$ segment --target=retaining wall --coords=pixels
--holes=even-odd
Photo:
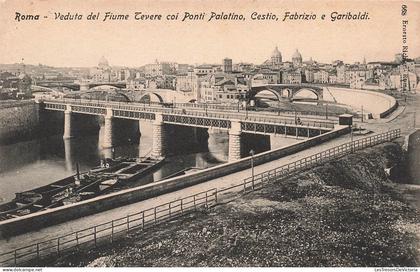
[[[403,150],[406,151],[406,167],[405,182],[410,183],[416,184],[420,184],[420,128],[416,128],[411,131],[408,135],[406,135],[404,139]]]
[[[136,202],[194,185],[242,170],[250,168],[252,158],[248,157],[237,161],[216,166],[202,171],[149,184],[98,197],[94,199],[83,201],[69,205],[51,209],[33,214],[7,220],[0,222],[0,237],[2,238],[33,230],[88,215]],[[267,151],[254,156],[254,164],[259,165],[297,152],[308,148],[329,140],[349,132],[349,127],[339,127],[334,130],[298,143],[274,150]]]
[[[23,139],[27,138],[37,131],[39,124],[39,114],[38,105],[33,101],[27,101],[3,101],[0,104],[0,143],[5,143],[14,142],[18,139]]]
[[[359,89],[337,88],[334,87],[329,89],[336,98],[338,103],[342,103],[347,104],[360,110],[361,105],[360,104],[364,105],[364,109],[366,112],[370,112],[375,119],[384,118],[398,107],[398,103],[394,97],[378,92],[363,90]],[[358,95],[357,94],[365,96],[363,99],[351,105],[352,99],[355,99],[354,95]],[[339,96],[344,92],[350,93],[349,95],[344,97]]]

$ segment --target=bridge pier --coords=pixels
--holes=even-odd
[[[141,120],[138,120],[138,130],[139,134],[138,132],[139,139],[140,138],[142,134],[141,131]]]
[[[109,148],[113,147],[113,134],[112,136],[113,130],[113,118],[112,109],[107,108],[107,113],[104,119],[105,119],[104,125],[103,130],[104,128],[102,143],[102,148]]]
[[[70,172],[73,172],[73,168],[71,144],[71,140],[67,139],[64,139],[64,146],[65,158],[65,162],[66,170]]]
[[[69,139],[73,137],[72,124],[72,112],[69,105],[67,108],[64,112],[64,128],[63,139]]]
[[[152,156],[160,157],[165,155],[166,147],[166,136],[165,125],[163,121],[163,117],[162,114],[157,114],[157,112],[155,115],[155,119],[152,125],[152,133],[153,137],[152,150]]]
[[[241,123],[238,121],[232,121],[231,123],[231,127],[229,130],[229,144],[228,161],[231,162],[241,159],[242,144],[241,143]]]

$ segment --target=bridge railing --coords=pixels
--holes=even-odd
[[[325,112],[294,110],[293,111],[281,109],[276,109],[262,110],[255,108],[249,109],[234,105],[226,105],[207,103],[168,103],[155,102],[151,101],[147,102],[129,102],[123,101],[119,102],[115,101],[108,101],[89,99],[62,98],[61,101],[75,101],[71,103],[88,103],[93,106],[102,107],[106,106],[106,104],[115,105],[127,105],[134,104],[138,106],[143,106],[163,108],[180,108],[187,109],[210,110],[237,112],[249,112],[250,114],[254,113],[270,115],[297,116],[305,118],[312,118],[328,120],[336,120],[341,113],[339,113],[332,111],[328,111],[328,105],[325,109]],[[360,113],[351,113],[355,119],[363,119]]]
[[[70,103],[73,105],[79,105],[100,108],[108,108],[122,110],[134,111],[157,112],[165,114],[189,116],[208,118],[232,120],[233,119],[244,121],[267,123],[282,125],[308,127],[332,129],[334,128],[334,123],[325,121],[313,120],[301,120],[298,124],[294,118],[286,118],[271,114],[261,114],[261,112],[217,112],[204,110],[191,112],[181,108],[166,108],[159,104],[148,104],[116,102],[114,101],[107,102],[65,98],[61,100],[45,100],[45,102],[56,103]]]
[[[212,118],[219,119],[217,118],[233,120],[234,119],[240,120],[242,122],[247,122],[267,124],[280,125],[298,127],[310,127],[317,128],[334,129],[334,123],[326,122],[322,122],[314,120],[312,121],[307,120],[301,121],[297,124],[294,119],[288,119],[276,117],[267,116],[263,115],[259,116],[260,115],[250,115],[246,116],[245,114],[230,113],[194,112],[193,116],[199,116],[205,118]],[[188,112],[184,113],[181,111],[175,111],[170,113],[175,114],[188,116]]]
[[[228,111],[235,112],[243,112],[247,111],[252,112],[257,112],[261,114],[273,115],[274,114],[280,115],[301,116],[321,118],[327,120],[330,118],[335,120],[342,113],[337,113],[333,111],[328,111],[328,108],[325,109],[325,112],[308,111],[296,110],[290,111],[292,110],[277,109],[271,108],[273,109],[266,109],[262,110],[262,109],[249,108],[245,109],[244,107],[231,105],[207,104],[185,103],[174,103],[173,106],[176,107],[184,108],[218,110]],[[355,118],[359,118],[359,114],[353,114]],[[155,104],[160,104],[159,102]]]
[[[83,229],[61,236],[36,243],[16,249],[12,251],[6,252],[0,254],[0,266],[11,265],[25,264],[35,260],[39,260],[43,258],[54,256],[60,256],[65,253],[79,249],[96,247],[102,244],[112,242],[117,239],[129,235],[132,231],[144,230],[152,228],[158,224],[178,216],[194,211],[205,208],[206,209],[217,204],[217,189],[212,189],[169,202],[138,212],[134,213]]]
[[[175,200],[138,212],[100,224],[96,225],[52,239],[47,240],[21,247],[11,251],[0,254],[0,266],[24,264],[50,256],[60,256],[65,253],[75,250],[90,248],[106,243],[112,243],[117,239],[128,235],[132,232],[141,231],[154,227],[158,224],[199,209],[206,209],[215,205],[220,202],[224,194],[229,193],[246,193],[263,187],[270,182],[287,177],[298,172],[354,152],[355,151],[393,140],[401,136],[401,131],[399,129],[375,135],[339,145],[329,149],[273,169],[268,170],[246,178],[237,184],[226,188],[221,189],[215,188]]]
[[[286,176],[297,171],[300,171],[327,161],[344,156],[345,155],[369,147],[382,143],[393,140],[400,137],[401,133],[400,129],[397,129],[357,140],[342,144],[291,163],[266,171],[245,179],[246,182],[256,183],[262,183],[277,178]]]

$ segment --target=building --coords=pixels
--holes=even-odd
[[[412,72],[406,71],[403,72],[399,71],[393,71],[393,72],[389,74],[389,88],[398,90],[399,91],[406,92],[410,91],[411,92],[415,92],[417,87],[417,83],[418,79],[416,74]]]
[[[19,78],[18,83],[18,92],[17,94],[18,98],[26,98],[28,99],[32,97],[32,89],[31,91],[32,80],[30,76],[25,73],[23,73],[17,78]]]
[[[356,68],[352,68],[347,71],[346,71],[345,75],[346,79],[346,83],[350,84],[350,88],[359,89],[361,89],[365,82],[369,79],[370,79],[369,75],[368,70]]]
[[[236,75],[228,74],[219,74],[211,74],[205,77],[200,79],[200,101],[208,103],[229,104],[236,104],[245,99],[248,91],[249,87],[244,77],[240,74]]]
[[[314,81],[314,71],[310,69],[306,69],[305,72],[305,81],[309,83],[315,82]]]
[[[281,79],[280,72],[276,72],[271,70],[265,69],[261,70],[260,70],[258,74],[253,75],[251,79],[251,85],[254,86],[258,86],[270,84],[276,84],[281,82]]]
[[[292,62],[294,67],[301,67],[302,65],[302,57],[298,50],[297,48],[292,57]]]
[[[332,84],[336,84],[337,82],[337,75],[331,72],[329,72],[328,75],[328,83]]]
[[[216,101],[223,104],[237,104],[239,105],[241,101],[245,100],[249,88],[245,82],[242,77],[236,77],[228,76],[218,81],[214,84],[215,95]]]
[[[249,63],[238,63],[233,65],[233,71],[236,72],[247,72],[251,71],[254,67],[254,65]]]
[[[117,75],[112,70],[107,60],[103,55],[99,61],[98,66],[91,69],[90,68],[89,74],[91,79],[96,82],[111,82],[114,75]],[[114,77],[117,78],[117,76]]]
[[[232,59],[226,58],[224,59],[223,60],[223,66],[222,71],[225,73],[232,73],[233,69]]]
[[[165,89],[175,90],[176,88],[176,76],[172,75],[165,75],[160,79],[162,79],[159,83],[158,88]]]
[[[200,99],[199,85],[200,83],[199,77],[195,72],[191,71],[190,71],[185,74],[177,75],[176,78],[176,91],[187,93],[192,93],[192,97],[193,95],[198,102]]]
[[[402,53],[399,53],[395,54],[395,63],[400,64],[402,63],[404,59],[404,55]]]
[[[282,75],[282,83],[285,84],[301,84],[302,82],[302,77],[301,73],[293,70],[288,70],[290,71],[284,71]]]
[[[155,63],[145,65],[145,73],[146,77],[155,77],[159,76],[175,74],[174,73],[173,65],[172,65],[169,63],[164,62],[160,62],[156,61]]]
[[[125,81],[127,82],[126,88],[130,90],[145,90],[146,88],[146,79],[144,78],[138,77],[134,77],[136,78],[129,78]]]
[[[337,83],[343,84],[346,83],[346,79],[345,75],[346,71],[346,66],[342,64],[341,64],[336,67],[337,75]]]
[[[323,70],[319,70],[315,72],[314,71],[313,78],[314,78],[313,82],[316,83],[320,83],[324,84],[329,83],[329,73],[327,71]]]
[[[211,74],[215,73],[215,67],[214,67],[211,65],[199,65],[193,69],[194,74],[199,77],[203,77],[208,75]]]
[[[271,66],[276,67],[280,66],[282,63],[282,56],[280,51],[279,51],[277,46],[276,46],[271,55],[271,59],[270,57],[271,62]]]
[[[129,69],[121,69],[117,71],[117,80],[120,81],[125,81],[130,77],[131,73]]]
[[[216,89],[214,88],[215,80],[215,76],[216,75],[212,74],[200,79],[200,86],[198,91],[198,95],[197,96],[201,99],[197,99],[197,101],[209,103],[215,103],[216,101]]]
[[[189,67],[189,65],[187,64],[178,64],[176,68],[176,73],[179,74],[184,74],[188,73]]]

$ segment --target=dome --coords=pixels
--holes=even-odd
[[[281,52],[279,51],[277,45],[274,50],[275,51],[273,51],[271,56],[274,57],[279,57],[280,56],[281,58]]]
[[[109,66],[109,64],[105,57],[103,55],[99,61],[99,62],[98,66],[101,67],[105,66]]]
[[[279,51],[277,45],[272,53],[271,58],[270,64],[271,63],[273,65],[277,65],[281,64],[282,60],[281,52]]]
[[[302,57],[301,54],[299,52],[297,48],[294,54],[293,53],[292,59],[300,59],[301,61]]]

